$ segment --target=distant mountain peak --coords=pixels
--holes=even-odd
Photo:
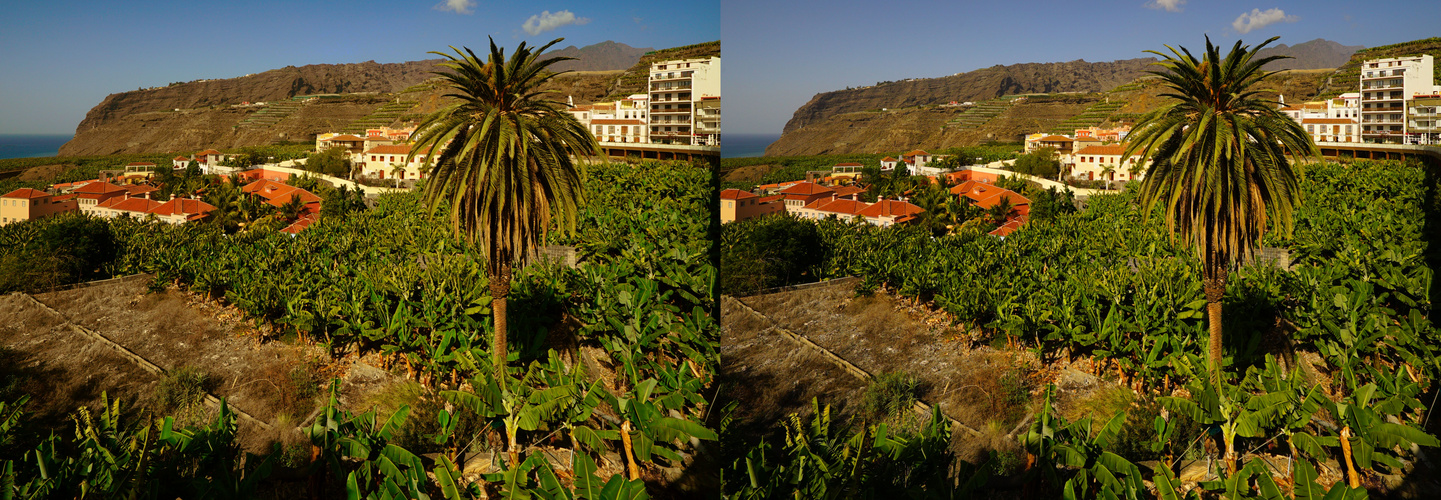
[[[577,47],[573,45],[546,53],[546,57],[572,57],[577,59],[555,63],[551,68],[558,71],[593,71],[624,70],[635,64],[645,53],[654,50],[650,48],[636,48],[623,43],[608,40],[583,47]]]
[[[1291,58],[1270,62],[1264,69],[1271,70],[1294,69],[1317,69],[1336,68],[1346,63],[1355,52],[1366,47],[1361,45],[1353,46],[1346,46],[1334,41],[1319,38],[1294,45],[1280,44],[1263,49],[1258,55],[1262,57],[1277,55],[1291,56]]]

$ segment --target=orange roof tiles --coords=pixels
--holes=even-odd
[[[1054,135],[1047,136],[1043,137],[1038,141],[1047,142],[1074,142],[1074,140],[1070,138],[1064,136]]]
[[[831,189],[811,182],[798,182],[780,192],[786,195],[809,196],[820,194],[824,194],[832,191]]]
[[[410,154],[412,147],[408,144],[400,144],[398,145],[378,145],[370,149],[366,154]]]
[[[156,207],[162,204],[156,201],[142,198],[120,198],[116,197],[105,201],[99,204],[98,207],[121,211],[125,211],[139,213],[148,213]]]
[[[1005,237],[1019,229],[1023,225],[1023,221],[1016,219],[1011,219],[994,230],[988,233],[988,234],[996,236]]]
[[[881,200],[876,203],[869,206],[862,210],[859,215],[869,218],[888,217],[895,217],[915,214],[925,211],[919,207],[908,202],[893,200]]]
[[[20,188],[0,196],[1,197],[6,198],[29,199],[43,198],[50,195],[44,192],[30,188]]]
[[[883,162],[893,162],[897,161],[895,158],[888,156],[880,160]]]
[[[762,197],[758,201],[758,203],[769,203],[783,199],[785,195],[775,195],[773,196]]]
[[[1091,145],[1093,146],[1088,146],[1075,153],[1077,155],[1107,155],[1120,156],[1124,151],[1124,147],[1120,145]]]
[[[839,197],[862,193],[866,191],[867,189],[849,185],[847,186],[841,186],[834,189],[835,195]]]
[[[199,156],[218,155],[221,154],[219,151],[212,149],[208,149],[195,154]]]
[[[819,200],[807,206],[806,208],[811,208],[816,210],[835,214],[852,215],[856,215],[868,208],[869,204],[860,201],[839,199],[841,200]]]
[[[200,200],[189,198],[183,198],[177,197],[158,205],[150,210],[150,212],[161,216],[202,214],[207,213],[216,209],[216,207]]]
[[[1012,191],[981,182],[971,180],[951,188],[950,193],[970,198],[974,205],[984,209],[988,209],[1000,203],[1001,199],[1008,199],[1011,206],[1029,204],[1030,200]]]
[[[307,228],[319,220],[314,214],[308,214],[299,218],[295,222],[280,231],[282,232],[294,235]]]
[[[175,161],[189,161],[189,158],[188,158],[184,156],[178,156],[173,159]]]
[[[930,154],[922,150],[914,150],[910,152],[905,154],[904,156],[909,156],[926,155]]]
[[[303,204],[307,204],[320,202],[321,198],[316,195],[305,190],[270,180],[258,180],[243,187],[242,192],[258,195],[266,199],[268,204],[275,206],[282,206],[298,196]]]
[[[726,189],[720,192],[720,199],[727,200],[740,200],[752,198],[757,198],[758,196],[749,192],[736,189]]]

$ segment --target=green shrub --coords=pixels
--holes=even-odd
[[[175,412],[182,413],[203,403],[207,388],[210,383],[210,376],[196,367],[186,365],[168,371],[161,379],[156,387],[154,395],[156,403],[160,410],[165,413]]]
[[[901,372],[889,372],[876,377],[868,386],[864,395],[864,412],[868,417],[880,420],[900,415],[912,407],[917,400],[920,392],[919,380],[912,375]]]

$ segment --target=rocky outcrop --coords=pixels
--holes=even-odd
[[[397,99],[417,102],[414,113],[431,111],[441,106],[440,92],[413,87],[433,77],[440,59],[395,63],[318,64],[299,67],[291,66],[237,78],[184,82],[162,87],[111,94],[89,111],[76,130],[75,137],[60,148],[59,156],[185,151],[209,148],[231,148],[287,141],[310,141],[319,132],[336,131]],[[613,42],[605,42],[578,49],[572,46],[551,53],[555,55],[577,57],[581,60],[561,62],[588,73],[564,75],[551,81],[548,87],[559,91],[559,100],[571,96],[580,104],[601,98],[611,88],[620,70],[633,66],[647,50]],[[265,107],[256,106],[236,106],[245,103],[274,103],[291,101],[292,97],[318,94],[344,94],[343,98],[318,100],[290,112],[284,119],[263,127],[245,127],[241,124]]]
[[[1092,63],[1081,60],[1057,63],[1032,63],[992,67],[946,77],[889,82],[874,86],[835,91],[818,94],[797,110],[782,132],[789,133],[840,114],[872,110],[942,104],[952,101],[981,101],[1010,94],[1103,91],[1128,82],[1144,74],[1153,58],[1144,58],[1110,62]]]

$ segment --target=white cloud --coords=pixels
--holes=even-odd
[[[461,14],[471,14],[476,4],[475,0],[445,0],[433,7],[437,10],[455,12]]]
[[[524,31],[533,36],[543,32],[553,30],[562,26],[573,24],[580,25],[587,24],[591,19],[576,16],[568,10],[563,10],[552,14],[548,11],[543,11],[541,14],[532,16],[521,26]]]
[[[1235,30],[1242,34],[1279,22],[1296,22],[1299,18],[1293,15],[1286,15],[1280,8],[1273,8],[1265,11],[1258,9],[1254,9],[1249,13],[1244,13],[1235,20],[1232,25]]]
[[[1146,5],[1149,7],[1155,9],[1163,9],[1170,12],[1181,12],[1183,7],[1187,0],[1156,0]]]

